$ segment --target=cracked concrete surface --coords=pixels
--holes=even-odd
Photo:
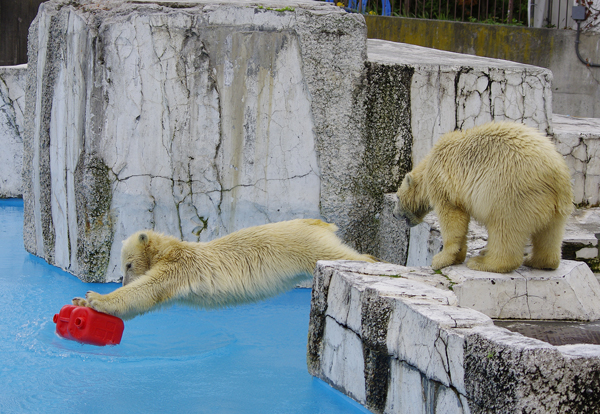
[[[572,117],[554,114],[553,119],[554,127],[553,140],[559,152],[564,156],[572,175],[575,204],[588,207],[598,206],[600,202],[600,119]]]
[[[12,198],[22,196],[22,167],[23,145],[24,119],[23,114],[25,110],[25,81],[27,65],[0,67],[0,135],[2,142],[3,150],[0,156],[0,198]]]
[[[600,319],[600,284],[587,265],[581,262],[562,260],[558,269],[551,271],[536,270],[523,266],[512,272],[505,274],[472,271],[463,265],[444,268],[441,272],[454,282],[453,291],[457,296],[459,305],[477,310],[493,318],[502,319],[524,319],[579,320],[590,321]]]
[[[308,353],[309,371],[352,397],[375,413],[430,413],[571,412],[593,412],[599,409],[597,397],[586,389],[594,389],[598,382],[597,371],[600,366],[600,345],[553,346],[547,343],[520,335],[494,325],[489,317],[464,305],[458,306],[460,299],[445,277],[426,268],[413,268],[381,263],[371,264],[356,262],[319,262],[315,274],[309,330]],[[383,340],[385,345],[377,352],[372,352],[374,343]],[[485,296],[471,286],[470,296]],[[375,380],[371,372],[379,372],[380,376]],[[386,384],[385,392],[377,385]],[[380,304],[381,308],[373,307],[374,302]]]
[[[77,223],[83,212],[75,209],[74,195],[87,189],[73,178],[84,154],[98,156],[109,170],[111,205],[106,218],[113,240],[108,263],[103,263],[107,281],[119,280],[120,241],[138,229],[151,228],[189,240],[207,241],[245,227],[300,217],[322,217],[320,207],[333,205],[321,199],[326,196],[318,153],[314,102],[322,99],[303,72],[309,65],[301,47],[309,48],[325,27],[340,25],[342,32],[351,32],[356,18],[330,5],[298,2],[298,11],[259,10],[243,1],[217,7],[208,2],[198,2],[183,8],[108,2],[100,10],[84,0],[79,3],[55,1],[45,3],[32,28],[36,34],[30,38],[34,57],[30,65],[29,117],[37,120],[26,135],[27,168],[41,169],[42,174],[28,173],[25,194],[25,243],[30,251],[86,280],[87,276],[80,267],[81,242],[93,236],[89,228],[81,230]],[[360,74],[351,65],[360,66],[365,54],[354,44],[355,63],[338,62],[341,82]],[[340,88],[336,80],[331,85],[340,97],[353,95],[352,88]],[[44,84],[53,100],[44,105],[39,84]],[[337,110],[336,117],[351,118],[352,108]],[[330,117],[319,122],[334,127],[337,121]],[[347,42],[363,34],[359,31],[348,35]],[[44,196],[51,200],[51,209],[44,208]],[[343,53],[343,48],[327,57],[331,60]],[[50,188],[44,181],[46,174],[52,179]],[[318,74],[313,81],[318,83],[325,74]],[[307,21],[313,26],[314,32],[306,29]],[[321,152],[321,164],[329,158]],[[50,153],[46,152],[45,142],[50,142]],[[336,111],[336,101],[327,109]],[[339,134],[343,140],[348,131]]]
[[[396,226],[394,235],[382,228],[386,193],[395,191],[402,177],[443,132],[496,119],[514,119],[549,130],[549,71],[540,68],[366,39],[364,18],[323,2],[285,2],[286,11],[277,11],[276,2],[265,1],[265,7],[245,1],[219,3],[197,0],[183,4],[107,1],[100,6],[91,1],[52,0],[43,4],[32,26],[26,107],[27,125],[24,142],[24,237],[27,250],[87,280],[118,281],[120,241],[141,228],[151,228],[189,240],[207,241],[245,227],[301,217],[322,218],[339,226],[339,236],[359,251],[402,263],[407,230]],[[110,195],[110,205],[89,213],[89,189]],[[102,175],[84,175],[92,159],[102,163]],[[90,264],[97,268],[88,276]]]
[[[404,65],[414,68],[411,89],[411,105],[412,111],[411,126],[413,139],[412,158],[414,165],[424,158],[440,136],[456,129],[464,129],[495,120],[508,120],[520,122],[534,127],[545,133],[551,132],[552,104],[552,93],[551,89],[552,73],[546,69],[512,62],[458,54],[411,45],[370,39],[368,53],[371,61],[389,65]]]

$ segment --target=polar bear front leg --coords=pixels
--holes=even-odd
[[[124,298],[124,292],[119,292],[120,288],[109,294],[104,295],[91,291],[87,291],[85,298],[81,298],[77,297],[72,300],[72,303],[77,306],[82,306],[89,307],[97,311],[113,315],[125,319],[132,318],[127,316],[128,312],[128,307]]]
[[[176,290],[174,280],[166,275],[150,270],[149,272],[130,283],[125,286],[121,287],[110,293],[105,295],[90,291],[87,293],[85,298],[74,298],[72,301],[73,305],[89,307],[98,311],[116,316],[123,319],[130,319],[136,316],[147,312],[156,306],[168,301],[174,298]]]
[[[435,208],[438,215],[443,242],[443,248],[441,252],[435,255],[432,261],[432,269],[437,270],[451,265],[463,263],[466,257],[467,251],[467,235],[470,215],[464,211],[447,203],[445,203]]]

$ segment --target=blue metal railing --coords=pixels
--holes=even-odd
[[[354,11],[366,13],[366,9],[368,0],[348,0],[348,4],[347,8]],[[390,0],[382,0],[382,11],[381,15],[386,16],[391,16],[391,9],[392,11]],[[326,0],[326,2],[335,3],[335,0]]]

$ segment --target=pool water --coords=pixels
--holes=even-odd
[[[176,306],[141,316],[126,322],[121,345],[109,347],[84,345],[57,337],[52,317],[75,296],[82,296],[88,290],[106,293],[118,288],[117,284],[86,284],[24,251],[22,239],[23,205],[22,200],[0,200],[0,413],[224,413],[369,413],[364,408],[323,382],[310,376],[306,367],[306,346],[310,305],[310,289],[297,289],[263,302],[220,310],[206,311]]]

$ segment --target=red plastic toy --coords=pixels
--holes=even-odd
[[[73,340],[78,342],[100,346],[109,345],[115,345],[120,343],[124,328],[124,323],[120,318],[96,311],[90,308],[71,305],[66,305],[61,308],[60,313],[54,315],[53,320],[56,324],[56,331],[58,335],[66,339]]]

